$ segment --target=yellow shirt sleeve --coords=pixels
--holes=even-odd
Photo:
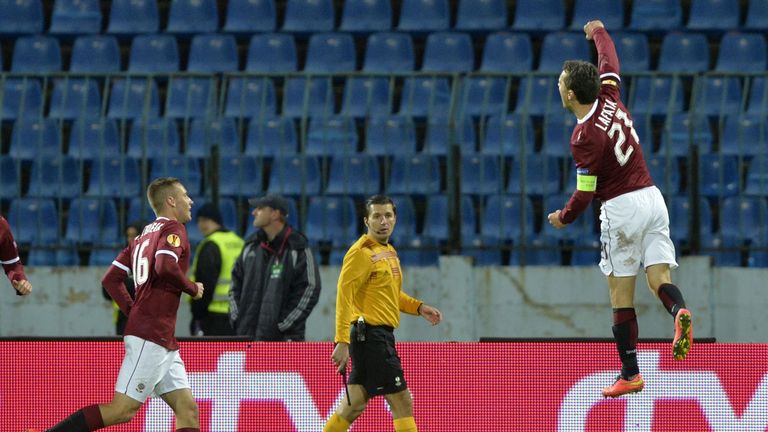
[[[400,310],[403,312],[414,315],[418,315],[418,308],[423,302],[412,297],[407,294],[402,290],[400,291],[399,302]]]
[[[369,277],[371,265],[371,259],[360,249],[354,248],[347,252],[344,258],[341,271],[338,282],[336,304],[336,320],[334,341],[338,343],[350,343],[350,323],[353,319],[352,314],[352,306],[354,294]]]

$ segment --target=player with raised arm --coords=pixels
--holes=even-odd
[[[91,431],[130,421],[148,397],[158,395],[170,406],[176,415],[176,432],[200,432],[198,406],[193,397],[184,364],[180,356],[178,343],[174,336],[177,311],[182,291],[197,299],[202,298],[203,286],[190,280],[186,275],[189,266],[190,248],[184,223],[190,221],[192,202],[180,180],[170,177],[163,177],[154,180],[147,188],[147,197],[157,216],[155,221],[145,226],[143,230],[115,259],[103,278],[102,284],[128,318],[124,335],[125,355],[117,380],[114,397],[109,404],[87,406],[51,428],[47,432],[70,432]],[[123,282],[129,274],[133,275],[136,288],[135,300],[131,299]]]
[[[645,385],[637,364],[638,325],[634,305],[634,292],[637,273],[642,263],[645,269],[648,287],[657,296],[674,319],[673,357],[677,360],[684,360],[692,344],[692,321],[681,292],[671,281],[670,269],[676,268],[675,249],[669,235],[669,216],[662,195],[651,179],[631,116],[620,99],[619,63],[614,44],[601,21],[589,21],[584,27],[586,38],[595,42],[598,55],[598,68],[589,62],[570,60],[565,62],[557,84],[563,105],[577,117],[577,123],[571,136],[570,145],[576,168],[577,188],[564,208],[548,214],[549,223],[559,230],[574,221],[588,206],[595,196],[601,201],[601,258],[599,267],[607,277],[613,314],[613,332],[622,365],[621,373],[612,385],[603,389],[603,396],[614,397],[641,391]]]
[[[17,295],[27,295],[31,293],[32,287],[25,274],[23,265],[22,265],[14,238],[9,225],[6,219],[0,216],[0,263],[9,280],[16,291]]]

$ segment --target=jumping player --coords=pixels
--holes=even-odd
[[[566,61],[558,81],[558,87],[564,108],[572,112],[577,118],[570,144],[577,175],[577,188],[564,208],[548,214],[549,223],[559,230],[570,223],[587,208],[594,196],[601,200],[601,242],[602,252],[599,267],[607,277],[613,314],[613,332],[623,368],[614,383],[601,391],[605,397],[614,397],[641,391],[645,384],[639,371],[636,351],[638,328],[634,304],[635,279],[641,264],[645,269],[648,287],[657,296],[674,319],[673,357],[677,360],[684,360],[692,344],[692,321],[681,292],[671,281],[670,270],[677,267],[674,246],[670,238],[668,212],[662,196],[650,177],[630,114],[620,99],[619,63],[613,42],[601,21],[589,21],[584,27],[586,38],[594,41],[597,49],[599,70],[593,64],[582,61]]]
[[[13,287],[16,291],[17,295],[27,295],[31,293],[32,287],[25,274],[23,265],[20,260],[16,244],[9,225],[6,219],[0,216],[0,263]]]
[[[155,395],[161,397],[175,412],[177,432],[199,432],[198,407],[193,397],[184,364],[179,354],[179,346],[174,336],[176,319],[181,293],[185,292],[196,299],[202,298],[203,286],[185,277],[189,264],[190,248],[184,224],[191,220],[191,207],[193,203],[180,181],[172,176],[155,179],[147,188],[147,197],[157,216],[115,259],[103,278],[102,285],[128,317],[124,340],[126,353],[118,376],[113,400],[109,404],[87,406],[51,428],[47,432],[69,432],[92,431],[131,420],[147,398]],[[129,274],[133,275],[136,288],[136,299],[132,300],[123,282]]]

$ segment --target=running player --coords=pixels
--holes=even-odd
[[[686,309],[682,293],[671,281],[670,270],[677,267],[674,246],[670,238],[668,212],[662,196],[650,177],[631,117],[620,99],[619,63],[614,44],[600,20],[588,22],[584,27],[586,38],[595,42],[598,55],[599,70],[593,64],[582,61],[566,61],[558,81],[558,87],[564,108],[576,115],[577,123],[571,137],[571,151],[576,165],[577,188],[564,208],[548,214],[549,223],[559,229],[570,223],[587,208],[594,196],[601,200],[601,237],[602,253],[599,267],[607,277],[613,314],[613,331],[622,365],[622,371],[613,384],[603,389],[603,396],[614,397],[641,391],[645,385],[638,368],[636,351],[638,328],[634,304],[635,279],[641,264],[645,269],[648,287],[657,296],[674,319],[673,357],[677,360],[684,360],[692,344],[691,313]]]
[[[131,242],[115,259],[103,278],[102,285],[128,317],[124,338],[125,355],[117,380],[114,397],[109,404],[87,406],[51,428],[47,432],[69,432],[92,431],[113,425],[130,421],[148,397],[158,395],[171,407],[176,415],[176,432],[199,432],[198,407],[193,397],[184,364],[179,354],[179,346],[174,336],[176,319],[181,293],[185,292],[196,299],[202,298],[203,286],[190,280],[186,275],[189,264],[190,248],[184,224],[191,220],[191,207],[193,203],[180,181],[172,176],[155,179],[147,188],[147,197],[157,216],[156,220],[144,227],[143,232]],[[129,274],[133,275],[137,297],[132,300],[123,283]]]
[[[27,295],[32,291],[32,286],[25,275],[24,268],[20,260],[16,244],[9,225],[6,219],[0,216],[0,261],[7,276],[13,287],[16,291],[17,295]]]

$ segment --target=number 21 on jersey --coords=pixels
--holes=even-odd
[[[623,125],[619,122],[613,122],[607,133],[610,138],[615,140],[614,153],[620,166],[624,166],[634,152],[634,147],[630,145],[626,150],[622,149],[626,140],[626,136],[623,130],[622,126],[630,129],[630,132],[635,142],[639,144],[639,138],[633,126],[633,121],[629,119],[626,113],[618,108],[615,114],[615,118],[622,121]]]

